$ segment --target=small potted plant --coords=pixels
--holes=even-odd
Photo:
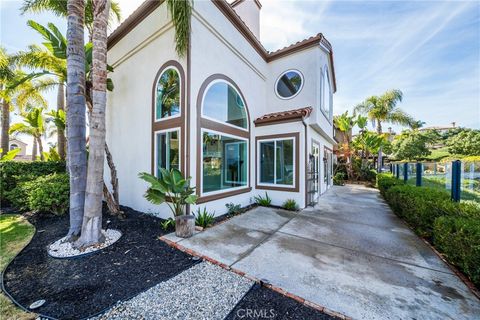
[[[139,177],[149,183],[150,186],[144,196],[151,203],[159,205],[166,202],[175,217],[175,230],[176,236],[186,238],[193,236],[195,225],[195,216],[187,214],[184,207],[188,204],[195,204],[198,198],[195,194],[195,188],[190,187],[191,176],[185,179],[180,171],[176,169],[167,170],[162,167],[160,177],[156,177],[150,174],[143,172],[139,174]]]

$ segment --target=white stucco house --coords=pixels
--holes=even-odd
[[[281,205],[287,199],[294,199],[300,207],[307,207],[332,185],[332,152],[334,144],[332,121],[332,97],[336,90],[332,47],[321,33],[274,52],[268,52],[262,45],[259,36],[261,3],[257,0],[239,0],[229,3],[224,0],[195,1],[191,24],[190,47],[185,57],[179,58],[174,49],[174,29],[163,1],[146,1],[108,37],[108,58],[115,71],[110,75],[115,85],[114,91],[109,93],[107,111],[107,141],[118,170],[120,202],[137,210],[169,216],[169,211],[150,204],[143,196],[147,186],[137,175],[143,171],[157,173],[159,168],[178,168],[189,177],[199,196],[199,202],[190,210],[205,206],[217,216],[226,212],[225,203],[250,205],[256,195],[268,193],[274,205]]]

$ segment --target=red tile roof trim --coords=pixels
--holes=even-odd
[[[297,119],[300,120],[309,117],[313,110],[312,106],[292,110],[270,113],[256,119],[254,122],[256,125],[261,124],[280,122]]]

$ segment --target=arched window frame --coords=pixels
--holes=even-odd
[[[201,114],[202,118],[228,126],[234,128],[249,132],[250,128],[250,124],[249,122],[247,109],[244,97],[243,96],[237,88],[237,87],[230,82],[222,78],[217,78],[209,83],[205,89],[203,93],[201,104]],[[241,98],[244,105],[247,116],[247,128],[243,128],[226,122],[222,122],[217,119],[208,116],[204,114],[203,109],[203,107],[206,95],[211,87],[218,83],[224,83],[232,87]]]
[[[294,98],[299,95],[303,88],[305,79],[303,73],[296,69],[288,69],[280,74],[275,82],[274,87],[274,91],[276,95],[279,99],[285,100],[289,100]],[[289,72],[294,72],[299,74],[301,79],[301,83],[300,87],[297,92],[293,95],[289,97],[284,97],[279,94],[277,88],[278,83],[283,76],[284,75]]]
[[[19,147],[16,143],[12,143],[9,147],[9,151],[11,151],[15,149],[19,149]]]
[[[172,64],[165,67],[157,77],[155,87],[154,112],[155,122],[166,121],[173,119],[173,118],[182,117],[183,110],[182,109],[181,104],[183,88],[180,70],[179,71],[178,67]],[[175,115],[162,118],[158,118],[157,115],[156,108],[157,110],[157,98],[156,100],[157,88],[159,82],[160,82],[162,75],[170,69],[175,70],[179,76],[180,88],[180,100],[179,113]]]
[[[185,118],[186,112],[185,73],[183,67],[178,61],[170,60],[163,64],[157,73],[153,82],[152,91],[152,98],[151,117],[152,121],[151,140],[151,173],[156,176],[158,171],[157,168],[157,134],[167,132],[178,131],[179,137],[179,161],[180,171],[186,172],[186,163],[185,159],[186,143],[186,125]],[[156,114],[157,100],[157,86],[161,76],[169,69],[173,69],[176,70],[179,76],[180,86],[180,109],[178,115],[158,119]]]
[[[247,102],[242,92],[234,81],[228,77],[222,74],[215,74],[208,77],[201,86],[197,98],[197,133],[197,153],[196,176],[196,191],[199,198],[197,203],[202,203],[219,199],[251,191],[251,139],[250,135],[251,129],[250,116]],[[246,141],[247,143],[246,157],[248,166],[247,173],[247,180],[245,186],[229,188],[217,191],[203,192],[203,132],[209,132]],[[243,128],[208,117],[204,116],[203,111],[203,104],[205,96],[209,88],[214,84],[220,82],[224,82],[231,86],[242,98],[246,113],[247,119],[247,128]]]
[[[332,115],[333,108],[332,107],[333,103],[332,102],[333,95],[329,71],[329,70],[326,64],[321,70],[321,83],[320,81],[321,87],[320,86],[321,95],[320,108],[322,112],[329,122],[331,122],[333,118]],[[326,94],[324,90],[325,88],[325,84],[327,84],[329,99],[329,106],[325,107],[326,101]]]

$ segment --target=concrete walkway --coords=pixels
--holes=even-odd
[[[454,273],[417,237],[390,210],[376,190],[359,186],[334,187],[321,197],[318,206],[296,213],[268,208],[258,208],[198,234],[188,239],[180,239],[170,236],[171,240],[178,241],[181,245],[217,260],[320,305],[354,318],[363,319],[480,319],[480,302]]]

